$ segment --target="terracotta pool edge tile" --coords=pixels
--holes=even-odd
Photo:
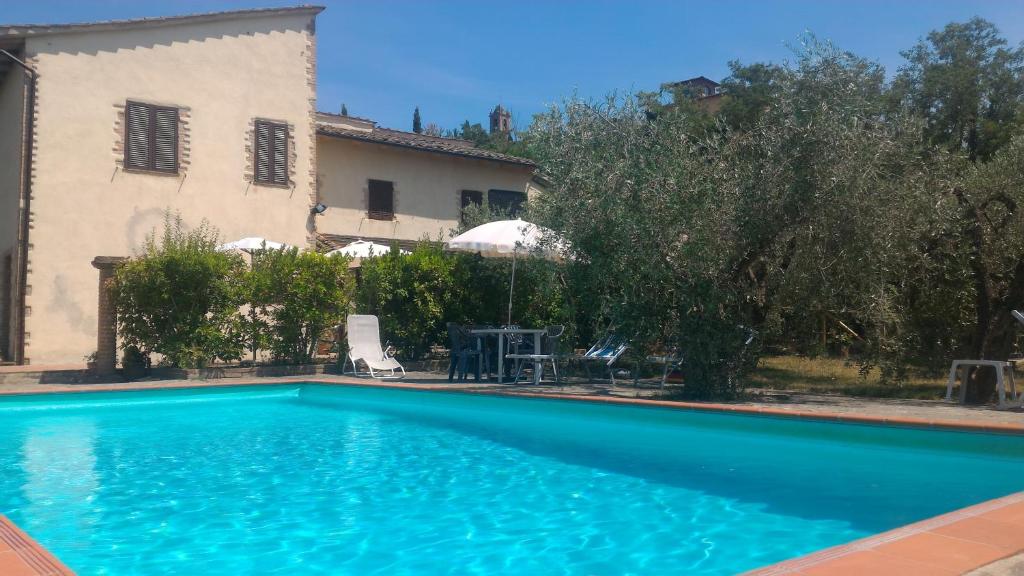
[[[890,557],[913,561],[932,566],[937,570],[944,569],[953,569],[960,573],[966,572],[1002,559],[1014,553],[1013,551],[976,540],[952,537],[929,530],[921,532],[879,545],[873,551]]]
[[[998,547],[980,539],[960,536],[952,537],[935,531],[953,525],[963,520],[974,518],[985,518],[1007,507],[1024,505],[1024,491],[987,501],[851,542],[756,569],[746,573],[750,576],[779,576],[800,574],[812,568],[819,573],[831,563],[860,552],[872,551],[919,563],[921,562],[912,558],[883,551],[878,548],[921,534],[928,533],[970,543],[974,545],[983,544],[1000,551],[984,561],[966,568],[962,568],[960,573],[980,568],[993,562],[1024,552],[1024,531],[1018,531],[1019,542],[1016,547]]]
[[[877,576],[904,576],[915,575],[938,576],[958,576],[961,572],[945,569],[903,558],[888,556],[872,550],[859,551],[836,559],[830,562],[804,568],[794,574],[802,576],[841,576],[849,574],[860,576],[864,575]]]
[[[34,568],[26,563],[22,558],[12,551],[0,551],[0,574],[7,576],[39,576],[39,572]]]
[[[74,572],[17,526],[5,516],[0,515],[0,552],[9,552],[15,555],[39,576],[74,576]]]
[[[1024,425],[1001,423],[979,423],[962,420],[933,420],[904,417],[889,417],[794,410],[768,407],[729,404],[565,394],[490,389],[486,390],[453,388],[440,384],[424,384],[393,381],[382,382],[343,376],[301,376],[241,378],[223,382],[216,379],[182,381],[178,383],[161,382],[157,384],[141,383],[113,383],[100,388],[94,386],[68,385],[58,389],[34,391],[30,390],[0,391],[0,397],[11,396],[76,393],[219,387],[272,385],[310,383],[314,384],[373,387],[512,397],[570,400],[597,403],[660,407],[683,410],[733,413],[832,422],[948,430],[970,432],[1024,435]]]
[[[935,528],[929,531],[944,536],[981,543],[1014,552],[1024,548],[1024,538],[1021,534],[1024,525],[990,518],[988,512],[975,516],[961,519],[955,522]]]

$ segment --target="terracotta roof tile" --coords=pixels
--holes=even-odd
[[[532,161],[519,157],[483,149],[475,146],[469,141],[432,136],[383,128],[375,128],[371,131],[349,129],[325,123],[318,123],[317,129],[318,133],[327,136],[409,148],[458,156],[496,161],[532,167],[536,165]]]
[[[173,24],[185,21],[210,21],[231,19],[236,17],[259,16],[307,12],[314,15],[324,10],[324,6],[306,5],[298,6],[225,11],[133,19],[61,24],[0,24],[0,38],[23,37],[37,35],[120,28],[125,27],[143,27]]]
[[[317,249],[322,252],[326,252],[343,247],[357,240],[363,240],[390,246],[394,243],[398,244],[400,249],[413,250],[419,242],[415,240],[393,239],[378,237],[321,233],[316,233]]]

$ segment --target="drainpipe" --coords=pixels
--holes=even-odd
[[[22,160],[23,160],[22,211],[20,222],[19,269],[16,311],[17,318],[16,322],[14,360],[16,364],[24,364],[25,356],[26,292],[27,286],[30,219],[32,171],[32,156],[34,141],[34,118],[37,75],[33,68],[6,50],[0,48],[0,53],[21,67],[29,78],[26,94],[25,127]]]

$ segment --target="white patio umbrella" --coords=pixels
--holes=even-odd
[[[245,252],[250,252],[261,249],[288,249],[293,247],[284,243],[274,241],[259,237],[247,237],[217,246],[215,250],[222,251],[228,251],[237,250]]]
[[[346,255],[352,258],[364,258],[372,256],[379,256],[387,254],[391,252],[391,246],[362,240],[355,241],[340,248],[326,252],[327,257],[338,254]],[[400,254],[409,254],[409,250],[399,250]]]
[[[508,310],[508,323],[511,324],[512,312],[512,298],[514,286],[516,255],[532,255],[555,261],[561,261],[568,257],[568,243],[555,232],[551,230],[520,219],[490,222],[473,228],[453,238],[447,242],[448,249],[471,252],[477,252],[486,257],[512,257],[512,266]]]

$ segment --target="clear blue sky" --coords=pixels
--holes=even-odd
[[[413,107],[420,106],[424,122],[452,128],[466,119],[486,125],[488,112],[498,101],[513,111],[518,125],[526,127],[532,114],[572,93],[596,98],[612,91],[654,90],[662,82],[702,75],[718,80],[728,73],[727,61],[782,61],[791,54],[787,46],[808,30],[846,49],[882,63],[891,75],[901,63],[900,52],[934,29],[978,15],[993,21],[1014,46],[1024,40],[1024,0],[754,0],[672,1],[522,0],[498,2],[487,0],[352,0],[328,2],[318,21],[319,109],[337,112],[345,101],[350,114],[372,118],[389,127],[410,130]],[[0,23],[49,23],[116,19],[296,4],[264,0],[129,1],[125,0],[35,0],[28,2],[0,0]]]

